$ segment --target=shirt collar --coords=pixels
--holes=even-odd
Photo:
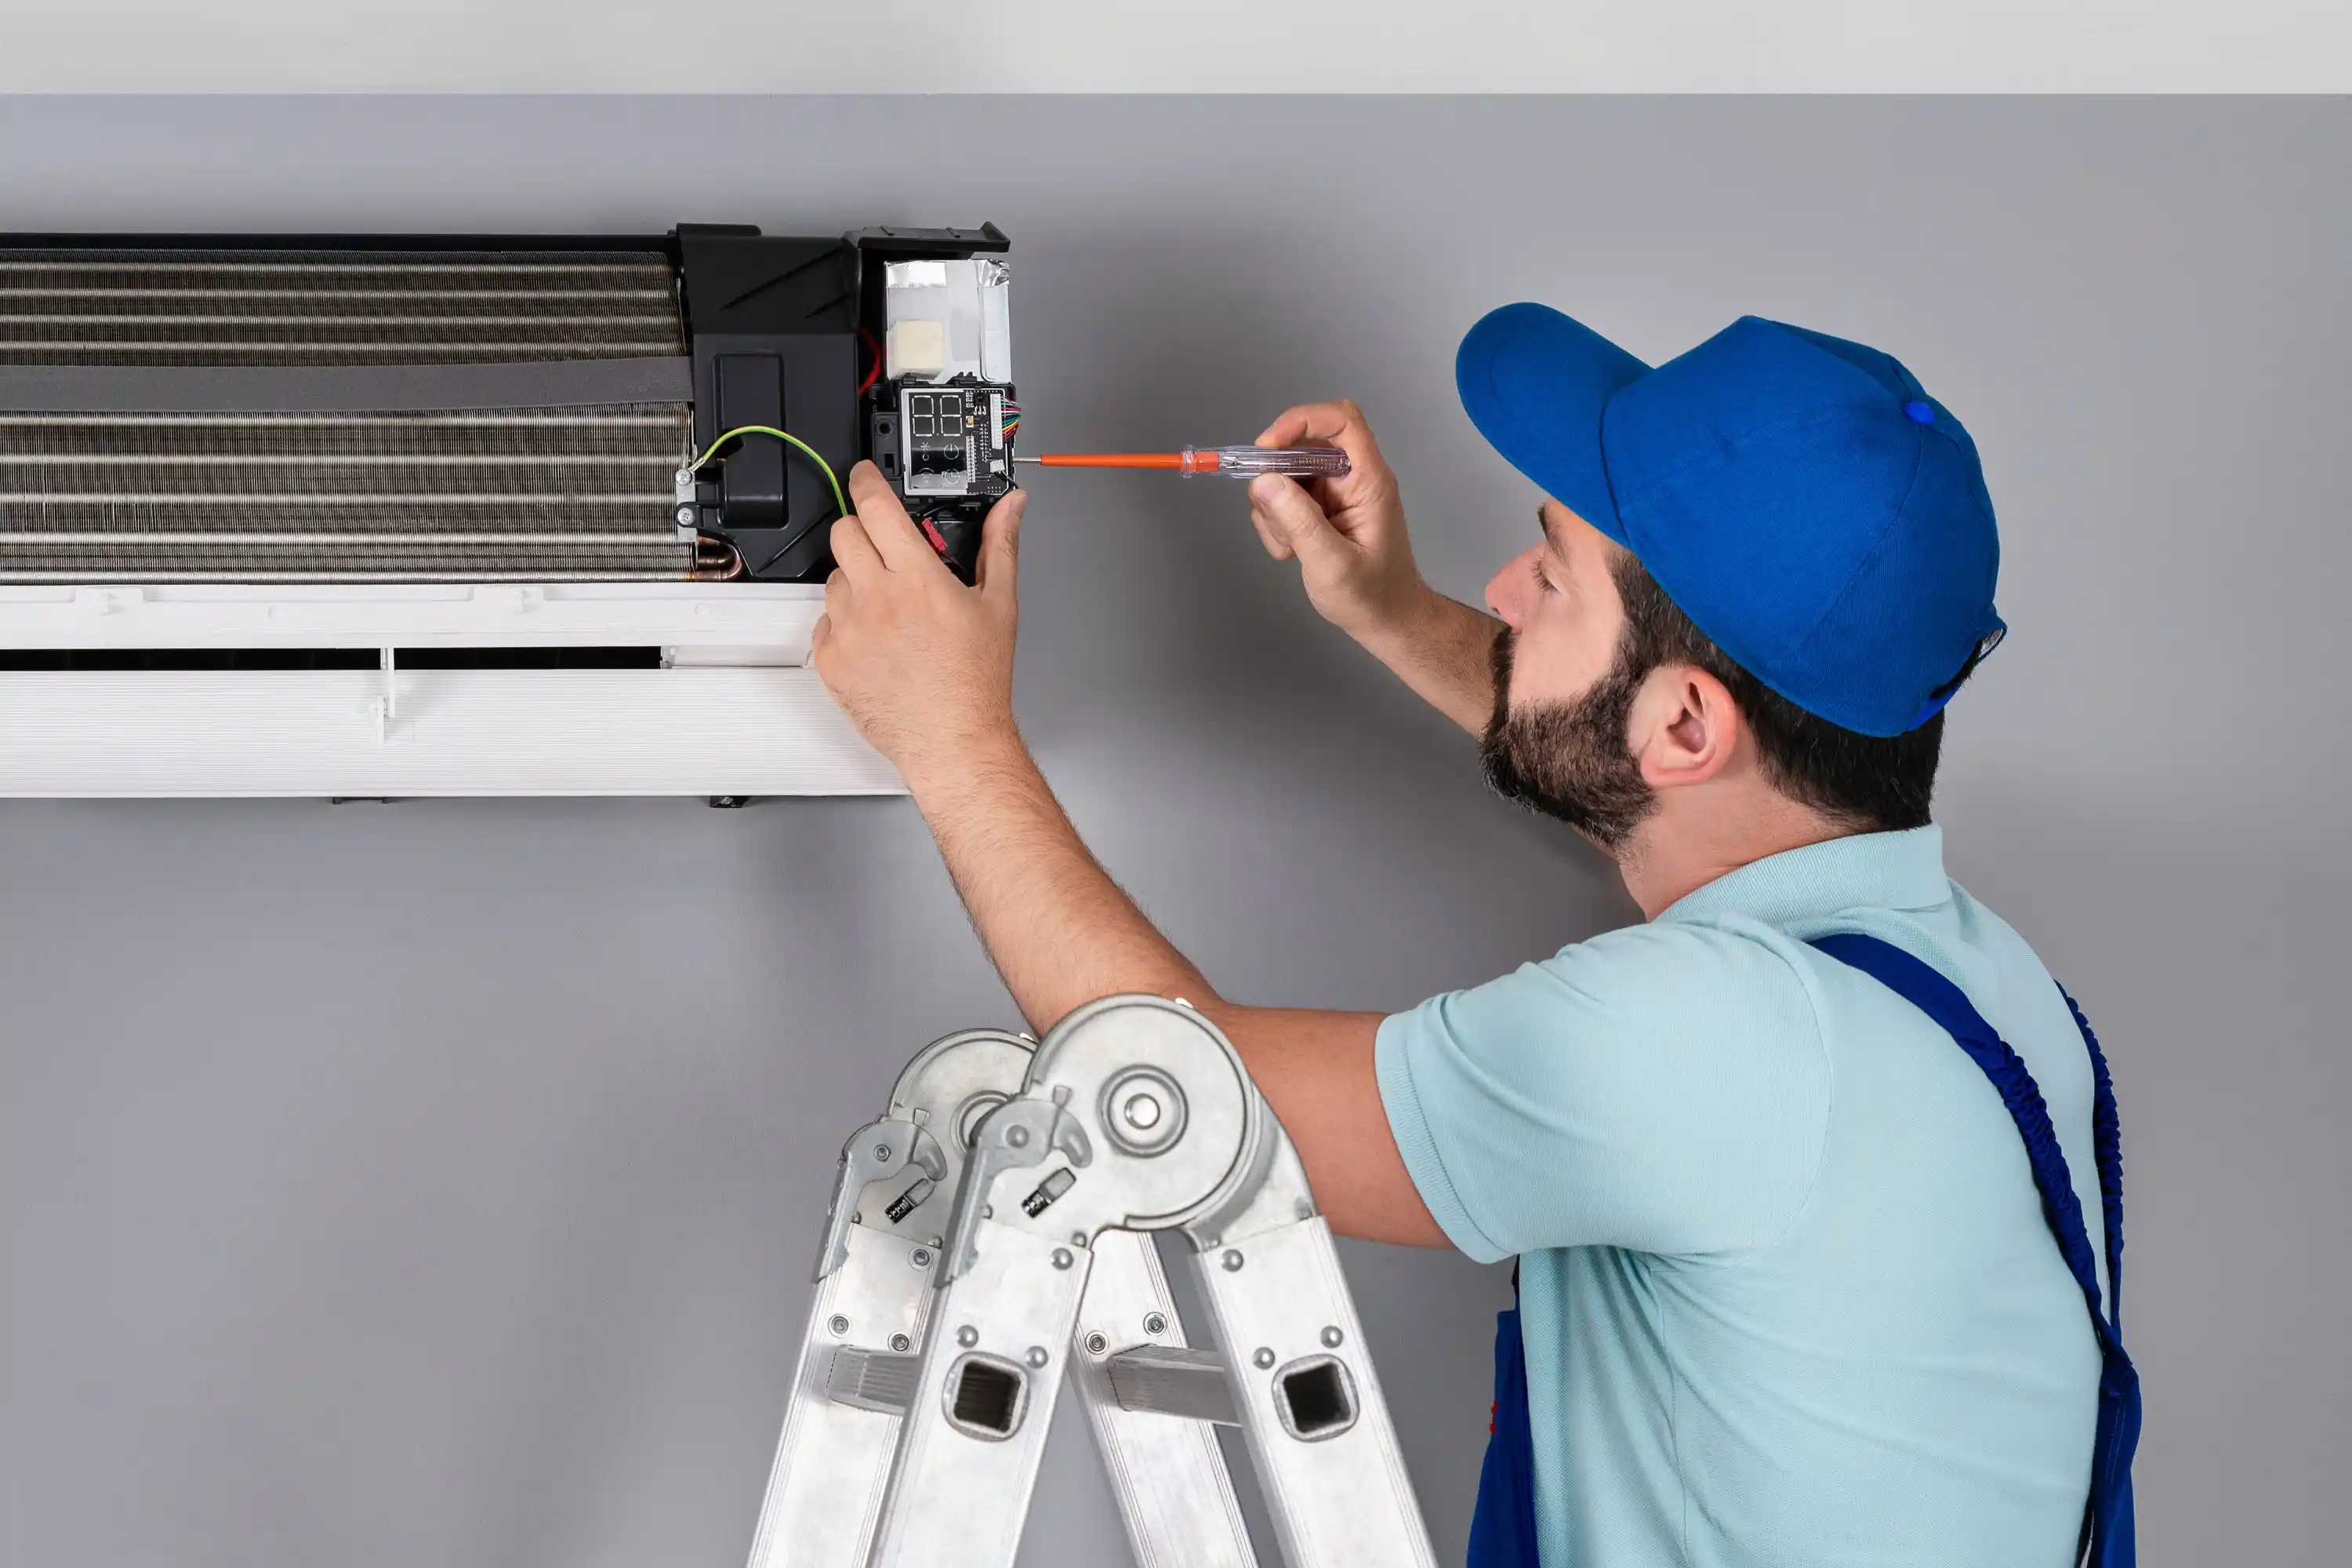
[[[1776,927],[1857,909],[1925,909],[1949,901],[1952,890],[1944,868],[1940,828],[1931,824],[1916,829],[1841,837],[1755,860],[1698,888],[1660,913],[1659,921],[1688,921],[1739,913]]]

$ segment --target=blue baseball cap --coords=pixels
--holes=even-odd
[[[1675,604],[1732,659],[1797,706],[1845,729],[1880,737],[1904,733],[1928,721],[2006,630],[1992,603],[2000,558],[1995,519],[1974,444],[1962,425],[1892,356],[1863,345],[1750,315],[1654,369],[1557,310],[1521,302],[1489,312],[1465,337],[1455,361],[1458,393],[1475,426],[1513,467],[1633,553]]]

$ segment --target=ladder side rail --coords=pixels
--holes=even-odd
[[[973,1235],[975,1252],[967,1268],[936,1294],[919,1374],[899,1435],[870,1562],[873,1568],[1013,1568],[1076,1330],[1092,1253],[1088,1248],[984,1218]]]
[[[835,1353],[852,1344],[885,1349],[901,1342],[909,1348],[921,1342],[931,1291],[927,1258],[919,1265],[914,1255],[923,1248],[878,1230],[857,1225],[846,1232],[845,1258],[817,1289],[799,1357],[787,1412],[750,1553],[748,1568],[857,1568],[866,1561],[896,1449],[900,1418],[894,1413],[835,1402],[828,1388]]]
[[[1138,1568],[1256,1568],[1257,1562],[1213,1426],[1206,1420],[1125,1408],[1111,1381],[1115,1358],[1142,1347],[1165,1350],[1184,1347],[1186,1340],[1150,1234],[1111,1228],[1094,1238],[1094,1263],[1083,1300],[1071,1364],[1071,1384],[1085,1411]]]
[[[1232,1380],[1234,1404],[1287,1568],[1434,1568],[1435,1556],[1327,1222],[1316,1211],[1295,1151],[1269,1114],[1270,1135],[1279,1141],[1265,1179],[1244,1213],[1186,1227],[1195,1248],[1192,1262]]]
[[[814,1272],[817,1289],[796,1365],[783,1427],[753,1537],[748,1568],[863,1568],[879,1523],[916,1361],[936,1299],[934,1277],[962,1163],[967,1131],[989,1110],[1019,1091],[1032,1043],[1002,1031],[980,1029],[948,1035],[917,1054],[899,1073],[884,1116],[860,1128],[845,1144]]]

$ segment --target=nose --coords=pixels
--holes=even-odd
[[[1492,612],[1515,631],[1521,627],[1528,597],[1532,589],[1534,564],[1532,558],[1538,546],[1533,546],[1508,561],[1489,581],[1485,589],[1486,603]]]

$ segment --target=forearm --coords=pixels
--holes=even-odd
[[[1495,696],[1491,658],[1496,639],[1504,629],[1502,622],[1423,584],[1406,612],[1351,635],[1428,703],[1473,735],[1483,733],[1493,713]]]
[[[952,767],[929,775],[917,770],[908,780],[982,941],[1022,1012],[1041,1033],[1078,1005],[1104,995],[1127,992],[1181,997],[1204,1007],[1216,1000],[1205,978],[1150,922],[1103,869],[1072,826],[1017,734],[1009,734],[971,748]]]
[[[1137,993],[1184,999],[1223,1030],[1298,1150],[1323,1211],[1340,1232],[1368,1239],[1423,1246],[1448,1245],[1420,1198],[1391,1138],[1366,1133],[1387,1129],[1372,1056],[1380,1015],[1242,1006],[1224,1000],[1121,890],[1086,847],[1015,733],[966,748],[952,765],[910,771],[908,782],[984,945],[1024,1015],[1042,1035],[1072,1010],[1105,995]]]

